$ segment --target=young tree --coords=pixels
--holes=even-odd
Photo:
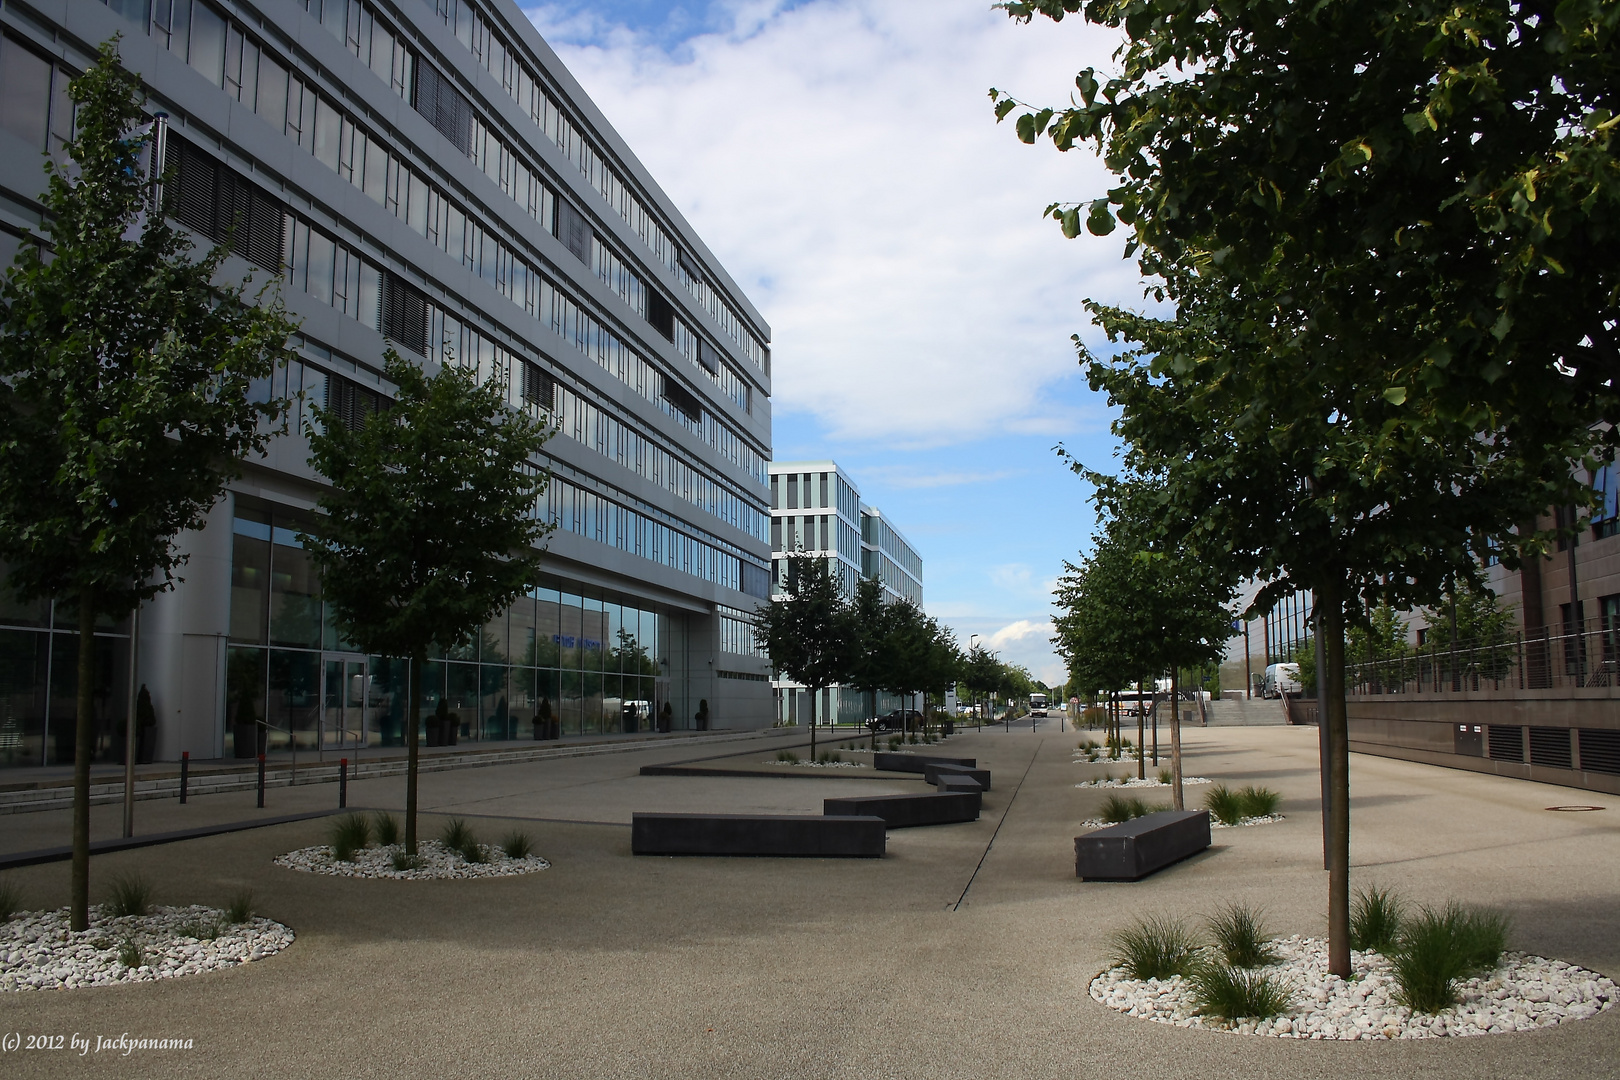
[[[1480,556],[1539,553],[1545,539],[1514,529],[1546,506],[1586,501],[1568,469],[1596,439],[1593,422],[1615,417],[1619,175],[1614,164],[1610,99],[1620,57],[1613,46],[1619,14],[1612,5],[1531,6],[1507,0],[1365,0],[1318,6],[1266,0],[1178,3],[1156,12],[1128,0],[1031,0],[1003,5],[1016,17],[1077,13],[1126,33],[1117,75],[1104,86],[1090,68],[1078,76],[1079,104],[1024,114],[1017,123],[1025,142],[1049,134],[1060,149],[1094,142],[1121,183],[1085,208],[1086,228],[1102,235],[1123,221],[1154,297],[1176,304],[1174,320],[1158,321],[1091,304],[1110,338],[1136,344],[1118,363],[1091,362],[1090,379],[1123,409],[1119,427],[1139,471],[1164,478],[1167,497],[1157,521],[1196,557],[1225,560],[1268,583],[1257,606],[1299,587],[1312,590],[1321,622],[1328,786],[1330,971],[1350,975],[1348,768],[1343,649],[1346,618],[1380,603],[1431,603],[1451,580],[1477,580]],[[1081,206],[1051,207],[1069,236],[1080,230]],[[1019,106],[997,94],[1000,117]]]
[[[150,137],[141,133],[143,97],[137,77],[121,68],[116,38],[102,45],[96,61],[68,90],[77,108],[77,133],[66,149],[72,165],[46,165],[50,185],[43,197],[52,256],[47,262],[33,245],[24,245],[0,293],[0,555],[10,567],[9,584],[24,599],[54,597],[76,617],[79,637],[72,838],[71,927],[88,927],[89,775],[93,749],[93,632],[98,616],[123,617],[144,600],[170,588],[185,557],[171,546],[179,531],[198,529],[246,454],[261,453],[286,402],[250,402],[249,384],[272,374],[293,328],[274,290],[249,303],[247,285],[216,282],[226,251],[218,247],[198,259],[189,238],[152,210],[152,183],[141,159]]]
[[[766,651],[774,669],[811,690],[811,756],[816,752],[815,702],[825,688],[849,681],[855,665],[857,629],[853,626],[848,606],[825,558],[797,551],[787,556],[787,580],[783,595],[757,610],[753,627],[756,645]]]
[[[979,696],[991,694],[999,687],[1001,679],[1001,665],[994,652],[974,643],[971,647],[962,669],[961,679],[974,695],[976,711],[979,705]],[[982,724],[983,713],[977,713]]]
[[[310,437],[311,463],[333,486],[318,501],[323,512],[318,533],[301,537],[320,570],[323,594],[344,634],[366,653],[409,658],[405,845],[408,856],[417,851],[417,782],[422,672],[430,647],[452,648],[534,584],[542,554],[540,545],[555,526],[541,520],[537,505],[550,473],[533,461],[553,431],[535,419],[507,408],[504,392],[492,382],[479,386],[472,371],[447,364],[431,377],[390,349],[385,357],[385,376],[398,387],[393,402],[351,430],[334,411],[318,409]]]
[[[893,655],[886,644],[890,636],[891,605],[887,602],[882,584],[875,578],[864,577],[859,580],[849,611],[853,645],[848,684],[869,697],[869,718],[877,717],[876,694],[888,688],[892,682]],[[874,726],[872,736],[875,749],[876,730]]]

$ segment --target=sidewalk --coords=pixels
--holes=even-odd
[[[824,797],[874,781],[639,777],[641,765],[693,756],[685,746],[424,775],[424,835],[434,836],[445,814],[463,815],[483,837],[521,827],[553,865],[542,874],[466,882],[365,882],[290,872],[270,863],[275,854],[322,840],[323,822],[298,822],[94,858],[92,887],[98,898],[110,873],[136,869],[158,884],[160,901],[214,901],[251,886],[258,910],[295,928],[297,943],[266,962],[165,984],[0,997],[0,1030],[193,1038],[196,1048],[133,1065],[143,1076],[501,1078],[846,1078],[1160,1076],[1462,1080],[1582,1080],[1620,1075],[1620,1015],[1614,1013],[1529,1034],[1385,1043],[1310,1043],[1180,1029],[1129,1018],[1089,1001],[1088,981],[1110,961],[1110,934],[1141,914],[1198,918],[1226,900],[1260,904],[1273,934],[1322,933],[1326,897],[1313,728],[1190,728],[1185,734],[1188,773],[1278,789],[1286,821],[1217,832],[1211,851],[1135,885],[1076,882],[1071,839],[1107,793],[1073,786],[1089,769],[1071,760],[1079,736],[1053,727],[956,735],[938,749],[977,759],[996,773],[980,822],[891,832],[884,860],[636,858],[628,851],[631,812],[699,807],[718,812],[812,812]],[[1515,919],[1511,945],[1613,974],[1620,969],[1620,811],[1554,814],[1544,807],[1590,801],[1591,794],[1357,754],[1352,757],[1353,885],[1390,885],[1417,902],[1462,901],[1501,907]],[[65,901],[68,868],[59,863],[10,872],[30,905]],[[83,1076],[84,1061],[61,1054],[7,1055],[7,1077]],[[393,779],[358,783],[352,802],[395,807],[403,786]],[[295,788],[276,796],[290,803],[320,789]],[[893,781],[899,790],[925,790],[916,779]]]

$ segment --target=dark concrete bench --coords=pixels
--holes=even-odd
[[[963,792],[983,795],[984,788],[978,780],[969,775],[941,772],[937,776],[934,782],[938,792]]]
[[[651,813],[634,813],[632,824],[632,852],[637,855],[805,856],[818,857],[882,857],[886,850],[885,820],[876,816],[747,815]]]
[[[949,774],[969,776],[976,780],[984,791],[991,790],[991,775],[989,769],[980,769],[966,766],[936,762],[925,767],[923,774],[926,782],[937,785],[940,776]]]
[[[1210,820],[1208,811],[1164,811],[1148,814],[1130,821],[1100,829],[1075,839],[1076,876],[1089,881],[1135,881],[1210,847]]]
[[[833,798],[824,800],[824,813],[829,816],[856,815],[869,815],[881,818],[889,828],[897,828],[976,821],[979,815],[981,797],[978,793],[955,792]]]
[[[881,752],[874,755],[874,769],[882,770],[923,774],[929,764],[946,764],[972,768],[976,766],[976,759],[968,758],[951,758],[892,752]]]

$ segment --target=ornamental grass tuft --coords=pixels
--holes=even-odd
[[[446,825],[441,836],[441,842],[445,847],[459,853],[467,863],[479,864],[487,861],[487,855],[472,831],[461,818],[452,818]]]
[[[226,919],[230,924],[235,925],[248,922],[253,916],[253,910],[252,906],[253,894],[252,889],[242,889],[233,894],[229,899],[224,909]]]
[[[1238,968],[1256,968],[1272,963],[1276,958],[1262,920],[1261,912],[1244,904],[1231,903],[1221,907],[1206,920],[1211,937],[1228,964]]]
[[[1416,1012],[1433,1013],[1456,1003],[1455,981],[1496,968],[1504,949],[1509,926],[1508,918],[1500,912],[1466,908],[1453,902],[1440,909],[1423,907],[1416,916],[1403,921],[1399,938],[1390,956],[1401,1000]]]
[[[424,864],[420,856],[413,856],[400,849],[393,853],[391,859],[392,867],[395,872],[406,872],[420,868]]]
[[[22,894],[20,886],[14,881],[7,879],[0,879],[0,923],[8,922],[16,913],[22,909]]]
[[[1265,1019],[1285,1012],[1289,1007],[1292,988],[1288,982],[1273,973],[1225,963],[1213,962],[1195,965],[1189,976],[1195,1004],[1200,1012],[1232,1021],[1243,1019]]]
[[[1269,816],[1275,814],[1280,803],[1280,794],[1267,788],[1247,785],[1237,794],[1245,818],[1249,818]]]
[[[1359,951],[1373,950],[1388,956],[1398,942],[1405,905],[1390,889],[1364,888],[1359,890],[1351,905],[1350,916],[1350,938],[1352,947]]]
[[[1216,821],[1226,825],[1238,825],[1245,815],[1245,809],[1240,795],[1221,784],[1214,784],[1204,797],[1205,807]]]
[[[127,873],[114,876],[109,884],[110,894],[107,906],[114,917],[144,916],[150,913],[154,891],[150,883],[137,873]]]
[[[514,829],[506,834],[502,839],[500,845],[502,851],[509,859],[525,859],[533,852],[533,843],[527,834],[519,830]]]
[[[392,846],[398,843],[400,839],[400,823],[393,815],[385,812],[379,812],[374,815],[374,827],[377,843],[383,847]]]
[[[126,938],[120,944],[118,950],[118,958],[120,963],[127,968],[133,969],[142,966],[144,959],[143,951],[133,939]]]
[[[1102,819],[1109,823],[1122,823],[1147,814],[1150,810],[1141,798],[1122,796],[1118,794],[1111,794],[1105,799],[1101,813]]]
[[[1188,975],[1193,971],[1197,945],[1182,920],[1161,916],[1142,917],[1113,935],[1114,964],[1134,979],[1165,979],[1177,975]]]
[[[370,820],[363,814],[348,814],[332,823],[329,829],[328,839],[335,859],[346,862],[353,861],[356,853],[370,843],[372,833]]]

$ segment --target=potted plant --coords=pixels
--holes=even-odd
[[[429,748],[448,744],[448,721],[449,715],[447,701],[442,695],[438,700],[435,710],[426,726],[426,741]]]
[[[549,698],[542,698],[533,721],[533,737],[536,742],[556,737],[551,732],[552,714]]]
[[[234,750],[232,755],[238,759],[252,759],[262,752],[266,733],[256,714],[256,701],[252,684],[244,680],[240,686],[232,729]]]
[[[136,717],[137,764],[149,764],[154,760],[157,722],[155,712],[147,686],[142,684],[137,696],[135,713]]]
[[[673,718],[673,709],[671,703],[666,701],[660,711],[658,721],[658,731],[661,733],[668,733],[672,730]]]
[[[696,730],[703,731],[708,730],[710,717],[708,704],[706,699],[700,699],[699,709],[695,715]]]

